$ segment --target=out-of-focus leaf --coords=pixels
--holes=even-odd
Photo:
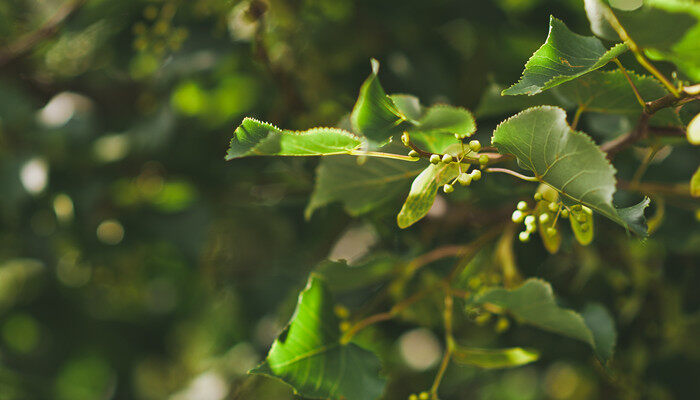
[[[612,354],[607,342],[601,338],[601,347],[599,348],[594,335],[582,316],[572,310],[558,306],[555,299],[551,285],[541,279],[528,279],[522,286],[511,290],[500,288],[489,289],[473,297],[467,305],[479,305],[487,303],[498,306],[512,315],[520,322],[582,341],[590,345],[603,362],[607,362]]]
[[[355,265],[349,265],[344,261],[325,261],[318,265],[315,270],[315,274],[322,278],[329,289],[333,292],[345,292],[380,283],[385,281],[391,277],[395,273],[396,258],[386,255],[373,256]]]
[[[425,216],[433,205],[439,186],[455,178],[459,173],[458,168],[455,163],[446,164],[441,163],[430,165],[417,176],[413,182],[408,196],[397,217],[397,223],[400,228],[407,228]]]
[[[607,50],[598,38],[582,36],[570,31],[563,22],[550,16],[550,29],[546,42],[533,55],[526,64],[521,79],[511,87],[503,91],[503,95],[536,94],[565,82],[579,77],[603,66],[627,50],[627,45],[619,44]]]
[[[600,359],[605,360],[611,359],[613,355],[617,338],[617,333],[615,327],[615,323],[613,318],[605,307],[600,304],[594,303],[587,305],[581,313],[588,327],[592,332],[596,350]]]
[[[27,291],[31,286],[32,282],[39,276],[44,269],[43,265],[40,261],[32,259],[14,259],[3,262],[0,266],[0,312],[12,307]]]
[[[365,213],[391,200],[406,190],[410,180],[417,175],[423,167],[422,163],[401,161],[381,158],[367,158],[363,164],[358,164],[357,158],[349,156],[339,156],[322,159],[317,170],[314,189],[305,211],[305,217],[310,218],[314,211],[332,202],[341,202],[348,213],[355,216]]]
[[[333,311],[333,303],[329,292],[322,280],[312,275],[306,287],[300,294],[296,310],[288,325],[274,342],[264,362],[249,373],[267,375],[279,379],[293,387],[296,393],[303,397],[338,400],[345,399],[350,400],[377,399],[384,389],[384,381],[380,376],[380,362],[374,354],[352,343],[340,344],[341,334],[339,328],[339,322]]]
[[[567,124],[565,110],[556,107],[542,106],[528,109],[502,122],[494,131],[492,142],[501,153],[516,155],[520,166],[533,172],[538,180],[551,186],[559,192],[564,202],[584,204],[623,226],[640,235],[646,235],[646,229],[641,229],[639,220],[629,218],[641,216],[630,213],[619,214],[612,204],[612,198],[615,191],[615,170],[602,152],[586,134],[572,130]],[[641,215],[643,219],[643,206]]]
[[[499,349],[486,349],[468,348],[459,346],[454,350],[453,358],[457,363],[475,366],[480,368],[489,369],[511,368],[528,364],[538,360],[540,353],[534,350],[524,349],[519,347]]]
[[[690,182],[690,192],[693,197],[700,197],[700,167],[698,167],[698,168],[693,175]]]
[[[234,132],[227,155],[226,160],[248,156],[309,156],[347,154],[361,146],[361,139],[349,132],[334,128],[314,128],[300,132],[282,130],[270,124],[246,117],[241,124]]]

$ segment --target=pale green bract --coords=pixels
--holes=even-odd
[[[306,398],[341,400],[370,400],[378,398],[384,390],[384,380],[380,376],[381,363],[373,353],[354,344],[340,344],[339,322],[333,311],[332,299],[322,280],[312,274],[305,289],[301,292],[295,312],[286,328],[274,342],[264,362],[249,373],[267,375],[279,379],[293,387],[296,393]]]
[[[512,154],[516,157],[520,166],[533,172],[538,181],[549,185],[560,193],[562,201],[568,204],[583,204],[640,235],[646,235],[647,231],[643,210],[648,204],[648,198],[631,208],[617,209],[611,204],[615,188],[615,170],[603,153],[585,133],[572,130],[567,123],[565,110],[556,107],[542,106],[528,109],[502,122],[493,133],[492,142],[502,154]]]
[[[551,284],[539,279],[528,279],[523,285],[515,289],[495,288],[488,289],[470,299],[467,306],[481,305],[487,303],[498,306],[521,322],[549,331],[579,340],[589,344],[599,358],[605,363],[612,357],[615,338],[615,331],[612,319],[605,309],[596,309],[595,314],[591,314],[591,319],[595,324],[588,325],[584,317],[572,310],[557,306]],[[601,317],[601,312],[606,315]]]
[[[455,163],[447,164],[439,163],[441,164],[431,164],[416,177],[411,186],[409,194],[404,204],[397,217],[397,223],[400,228],[407,228],[425,216],[432,206],[440,186],[455,178],[459,172],[457,165]]]
[[[249,156],[308,156],[349,154],[354,150],[359,149],[362,143],[361,139],[352,133],[336,128],[314,128],[304,131],[297,131],[282,130],[270,124],[251,118],[245,118],[234,133],[226,156],[226,160]]]
[[[607,50],[600,40],[594,37],[581,36],[569,30],[563,22],[550,16],[550,27],[548,36],[545,43],[536,51],[526,64],[521,79],[515,84],[501,93],[505,95],[519,95],[524,94],[533,95],[579,77],[603,66],[627,50],[627,45],[619,44]]]
[[[539,360],[539,352],[534,350],[524,349],[519,347],[499,349],[485,349],[469,348],[458,346],[454,351],[453,358],[457,363],[475,366],[481,368],[487,369],[510,368],[525,365],[533,362]]]

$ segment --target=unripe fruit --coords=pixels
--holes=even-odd
[[[488,163],[489,159],[489,157],[485,154],[481,154],[483,155],[480,155],[478,160],[481,165],[485,165]]]
[[[524,231],[519,233],[518,238],[521,242],[525,242],[529,241],[530,235],[528,232]]]
[[[408,154],[410,157],[414,157],[415,158],[419,157],[419,153],[416,151],[415,150],[411,150]]]
[[[562,209],[561,213],[561,217],[564,218],[568,218],[569,216],[569,211],[566,209]]]
[[[477,140],[473,140],[469,142],[469,146],[472,151],[477,152],[482,148],[481,143]]]
[[[419,400],[418,395],[414,394],[410,394],[412,395],[409,395],[408,400]]]
[[[541,214],[539,217],[539,222],[543,224],[549,221],[550,217],[549,214]]]
[[[472,176],[468,174],[463,172],[458,177],[458,181],[461,185],[465,186],[469,186],[471,184],[472,180]]]
[[[553,227],[548,227],[546,230],[546,234],[549,236],[554,236],[557,232],[557,230]]]
[[[559,205],[558,203],[553,202],[549,204],[548,207],[551,212],[556,212],[558,211],[560,206]]]
[[[522,222],[524,218],[524,214],[519,210],[517,210],[513,212],[511,218],[513,222],[518,223]]]
[[[576,211],[580,211],[582,208],[583,207],[579,204],[577,204],[573,206],[572,209]]]
[[[533,215],[529,215],[524,219],[525,225],[534,225],[536,221],[535,217]]]
[[[405,132],[404,132],[401,137],[402,143],[406,146],[408,146],[410,142],[408,134]]]
[[[419,394],[419,399],[422,400],[429,400],[430,396],[430,394],[429,393],[424,391]]]
[[[439,163],[440,161],[440,156],[436,154],[432,154],[429,159],[430,163],[435,164]]]
[[[541,193],[538,192],[534,194],[533,197],[535,201],[541,201],[542,199],[543,198]]]
[[[517,204],[516,208],[521,211],[524,211],[528,209],[528,204],[524,201],[519,201]]]
[[[479,170],[473,170],[470,174],[472,178],[473,181],[477,181],[481,179],[482,175],[482,172]]]
[[[352,326],[350,322],[348,321],[342,321],[339,326],[340,330],[343,332],[344,332],[348,331],[351,327]]]
[[[448,154],[444,154],[442,158],[442,162],[445,163],[450,163],[454,160],[453,159],[452,155]]]
[[[450,184],[445,184],[443,187],[443,191],[448,194],[453,192],[454,191],[454,187]]]

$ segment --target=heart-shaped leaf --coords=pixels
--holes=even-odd
[[[533,55],[526,64],[521,79],[515,84],[502,92],[503,95],[536,94],[600,68],[627,50],[627,45],[619,44],[607,50],[600,40],[594,37],[581,36],[569,30],[563,22],[550,16],[550,29],[546,41]]]
[[[312,275],[305,289],[301,292],[296,309],[288,325],[274,342],[264,362],[249,372],[275,377],[292,386],[297,394],[306,398],[342,400],[353,400],[376,399],[381,395],[384,387],[384,380],[379,376],[380,362],[374,354],[354,344],[340,344],[339,322],[333,311],[333,303],[331,297],[322,280]]]
[[[605,324],[597,309],[595,317],[596,326],[589,326],[583,317],[572,310],[560,307],[556,302],[551,285],[547,282],[539,279],[528,279],[523,285],[515,289],[491,288],[473,297],[467,307],[488,303],[499,307],[510,314],[522,323],[532,325],[542,329],[573,338],[589,344],[599,358],[605,363],[612,357],[613,346],[610,345],[610,330],[613,334],[612,342],[614,346],[614,324],[609,314]],[[597,333],[592,332],[594,327]]]
[[[617,209],[613,207],[612,200],[615,189],[615,170],[602,152],[586,134],[572,130],[567,124],[565,110],[556,107],[542,106],[528,109],[502,122],[493,133],[492,142],[501,153],[515,155],[520,166],[530,170],[540,182],[547,184],[559,192],[562,201],[568,204],[583,204],[640,235],[647,235],[643,212],[649,201],[645,201],[629,209]]]
[[[229,149],[226,156],[226,160],[249,156],[309,156],[347,154],[360,147],[362,143],[361,139],[349,132],[335,128],[315,128],[298,132],[294,131],[282,130],[270,124],[246,117],[235,131],[230,143]]]

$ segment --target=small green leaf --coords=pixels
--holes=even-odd
[[[532,350],[517,347],[513,348],[495,349],[487,349],[467,348],[459,346],[454,350],[453,358],[457,363],[475,366],[480,368],[489,369],[510,368],[525,365],[533,362],[539,359],[539,352]]]
[[[570,31],[563,22],[550,16],[550,30],[546,41],[533,55],[526,63],[522,78],[515,84],[503,91],[503,95],[536,94],[600,68],[627,50],[627,45],[619,44],[610,49],[606,49],[598,38],[582,36]]]
[[[348,154],[353,150],[358,149],[362,143],[360,138],[347,131],[335,128],[315,128],[299,132],[282,130],[270,124],[246,117],[241,124],[235,131],[230,143],[230,147],[226,156],[226,160],[249,156],[307,156]]]
[[[373,58],[371,61],[372,68],[372,72],[362,85],[360,91],[359,96],[351,114],[350,119],[354,130],[362,134],[374,142],[383,142],[395,134],[400,133],[403,129],[402,125],[408,120],[407,116],[401,113],[393,101],[386,93],[382,87],[377,76],[379,69],[379,62]]]
[[[613,207],[612,198],[615,191],[615,170],[602,152],[586,134],[572,130],[568,125],[565,111],[556,107],[542,106],[528,109],[502,122],[494,131],[492,142],[501,153],[515,155],[520,166],[533,172],[539,181],[547,184],[559,192],[563,202],[570,204],[581,203],[640,235],[646,235],[646,228],[638,213],[623,212]],[[640,207],[642,219],[644,207]]]
[[[323,281],[312,275],[305,289],[301,292],[296,310],[288,325],[274,342],[264,362],[249,373],[266,375],[279,379],[293,387],[295,392],[301,396],[316,399],[353,400],[376,399],[381,395],[385,382],[379,375],[381,364],[374,354],[354,344],[340,344],[339,322],[333,311],[332,299]]]
[[[305,213],[307,219],[319,208],[337,201],[342,203],[345,209],[350,215],[355,216],[368,212],[400,195],[405,192],[408,182],[416,176],[424,166],[418,163],[379,158],[367,158],[362,164],[358,164],[357,158],[349,156],[338,156],[321,160],[317,170],[314,189]]]
[[[442,185],[455,178],[459,172],[458,167],[456,163],[446,164],[440,163],[430,165],[418,175],[413,182],[408,196],[404,204],[397,217],[397,223],[400,228],[407,228],[425,216],[431,208],[436,196],[438,188]]]
[[[589,112],[623,115],[638,117],[643,111],[622,71],[618,69],[613,71],[596,71],[572,81],[563,84],[556,88],[556,94],[565,98],[568,102],[573,103]],[[646,101],[654,100],[664,96],[668,93],[657,80],[650,76],[642,76],[630,71],[628,75],[638,90],[642,98]],[[659,126],[671,125],[676,126],[683,125],[678,115],[671,107],[655,113],[650,123]]]
[[[690,182],[690,192],[691,196],[696,197],[700,197],[700,167],[698,167],[698,168],[693,175]]]
[[[528,279],[523,285],[515,289],[491,288],[473,297],[467,306],[479,305],[489,303],[498,306],[511,314],[520,322],[582,341],[590,345],[600,359],[605,363],[611,358],[612,352],[606,341],[602,340],[599,347],[594,334],[582,316],[572,310],[561,307],[556,303],[551,284],[539,279]]]

